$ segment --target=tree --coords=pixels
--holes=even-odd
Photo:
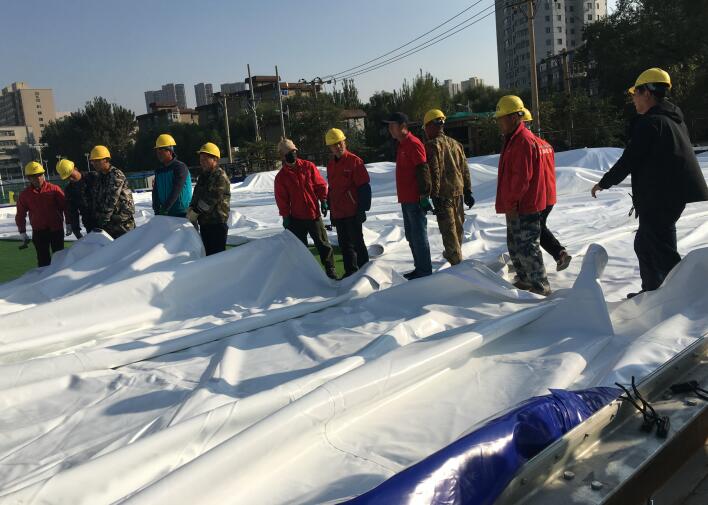
[[[340,91],[335,90],[332,95],[332,97],[334,104],[344,109],[359,109],[363,107],[358,95],[358,91],[354,84],[353,79],[344,79],[342,83],[342,90]]]
[[[48,144],[46,151],[46,159],[52,162],[59,156],[69,158],[79,166],[83,166],[84,155],[89,152],[95,145],[104,145],[108,147],[116,165],[123,167],[126,161],[128,152],[132,147],[134,140],[137,126],[133,112],[116,104],[112,104],[102,97],[97,97],[86,103],[85,107],[60,120],[52,121],[46,127],[42,136],[42,141]]]
[[[219,131],[209,126],[204,127],[196,124],[170,123],[163,126],[158,126],[150,129],[142,130],[138,133],[135,143],[130,153],[126,169],[130,171],[146,171],[154,169],[158,162],[154,152],[155,139],[162,133],[168,133],[174,137],[176,145],[175,150],[180,160],[190,166],[199,166],[199,157],[197,152],[204,143],[213,142],[220,148],[222,157],[227,157],[226,146]]]
[[[705,92],[708,81],[708,32],[705,28],[705,21],[708,17],[708,2],[692,0],[619,0],[616,11],[605,19],[590,25],[585,30],[584,37],[587,43],[580,53],[578,58],[593,63],[588,65],[588,77],[597,80],[600,95],[610,97],[615,107],[621,107],[626,103],[627,89],[641,72],[651,67],[659,67],[668,71],[672,78],[672,100],[681,107],[686,116],[686,122],[694,140],[708,138],[708,96]],[[629,106],[625,108],[625,115],[634,114],[633,108]]]

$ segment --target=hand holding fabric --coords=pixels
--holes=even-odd
[[[330,207],[327,201],[328,200],[321,200],[320,205],[321,211],[323,216],[326,217]]]
[[[284,217],[283,218],[283,224],[282,222],[283,228],[288,229],[291,220],[290,216],[286,216]]]

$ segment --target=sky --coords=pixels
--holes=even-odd
[[[145,112],[144,91],[158,89],[165,83],[185,83],[188,106],[195,106],[194,85],[200,82],[212,83],[217,92],[221,83],[241,81],[247,77],[246,63],[250,63],[253,75],[274,75],[277,64],[282,79],[291,82],[325,76],[354,67],[405,44],[473,4],[478,4],[451,22],[406,49],[476,14],[487,14],[494,0],[446,0],[437,2],[414,0],[369,0],[345,1],[301,0],[297,2],[262,0],[257,2],[217,0],[183,1],[137,0],[1,0],[3,42],[0,46],[0,87],[20,80],[35,88],[53,88],[56,111],[73,112],[95,96],[101,96],[141,114]],[[475,75],[487,84],[498,85],[495,23],[493,14],[450,38],[400,61],[354,78],[361,98],[365,100],[375,91],[398,89],[405,78],[410,80],[421,71],[457,82]]]

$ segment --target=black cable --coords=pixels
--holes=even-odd
[[[438,29],[459,16],[468,11],[483,1],[484,0],[479,0],[437,26],[404,44],[378,57],[356,66],[339,72],[327,75],[328,78],[336,77],[367,65],[393,53],[405,47]]]
[[[458,29],[441,38],[434,38],[407,51],[401,54],[386,60],[380,63],[345,76],[339,78],[344,79],[349,79],[378,69],[417,53],[431,46],[443,41],[452,36],[470,27],[495,13],[495,10],[493,10],[482,17],[481,17]],[[490,5],[478,13],[477,16],[489,9],[494,7],[494,5]]]

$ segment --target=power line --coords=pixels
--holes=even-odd
[[[483,1],[484,0],[478,0],[466,8],[455,15],[426,32],[404,44],[390,51],[368,61],[354,67],[332,74],[327,75],[326,78],[337,78],[337,77],[367,65],[383,58],[417,41],[453,20],[471,9]]]
[[[436,44],[443,41],[452,36],[464,30],[485,19],[495,13],[494,4],[492,4],[465,21],[431,39],[400,54],[376,64],[346,75],[338,77],[341,79],[349,79],[378,69],[408,57]],[[494,9],[481,17],[470,22],[469,21],[490,9]],[[469,23],[456,30],[454,29],[468,22]]]

